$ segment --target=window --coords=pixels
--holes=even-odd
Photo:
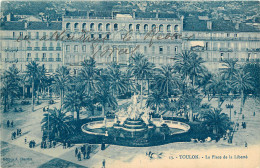
[[[174,26],[174,31],[177,32],[179,31],[179,26],[177,25]]]
[[[53,72],[52,65],[53,64],[49,64],[49,72]]]
[[[23,37],[23,32],[20,32],[20,37]]]
[[[167,25],[167,32],[171,32],[171,25]]]
[[[66,25],[66,29],[69,30],[70,30],[70,23],[67,23]]]
[[[102,31],[102,23],[99,23],[98,26],[98,31]]]
[[[78,45],[75,45],[74,48],[74,52],[78,52]]]
[[[39,32],[36,32],[36,39],[39,39]]]
[[[91,38],[93,39],[94,38],[94,34],[91,34]]]
[[[230,37],[230,35],[231,34],[227,33],[227,37]]]
[[[114,31],[117,31],[118,29],[118,24],[116,22],[114,25]]]
[[[152,26],[152,31],[154,31],[155,33],[156,29],[156,25],[154,23]]]
[[[131,24],[129,24],[129,30],[132,30],[133,29],[133,25]]]
[[[82,30],[86,30],[86,23],[83,23],[82,26]]]
[[[174,49],[176,55],[178,53],[178,49],[177,45]]]
[[[80,24],[76,23],[74,25],[74,30],[78,30],[79,29],[79,25]]]
[[[170,54],[170,46],[167,46],[167,54]]]
[[[155,54],[155,46],[152,46],[152,53]]]
[[[82,51],[85,52],[86,52],[86,45],[83,45],[82,47]]]
[[[163,32],[163,25],[160,25],[159,28],[159,32]]]
[[[144,53],[147,53],[147,46],[144,46]]]
[[[28,32],[28,38],[31,38],[31,32]]]
[[[70,45],[66,45],[66,52],[70,52]]]
[[[209,48],[208,44],[209,45],[207,41],[205,45],[205,50],[208,50],[208,46]]]
[[[140,24],[137,24],[136,27],[136,31],[139,31],[140,29]]]
[[[13,38],[15,38],[15,32],[13,32]]]
[[[31,53],[27,53],[27,61],[31,61]]]
[[[106,25],[106,31],[110,31],[110,24],[108,22]]]
[[[99,39],[102,39],[102,34],[99,34]]]
[[[234,37],[237,37],[237,34],[234,34]]]
[[[91,23],[90,26],[90,31],[94,31],[94,23]]]
[[[46,37],[46,32],[43,32],[43,37]]]
[[[159,54],[163,54],[163,47],[161,45],[159,48]]]
[[[42,57],[42,61],[46,61],[46,53],[43,53]]]
[[[144,31],[147,32],[148,30],[148,25],[146,23],[144,26]]]
[[[110,35],[108,33],[106,36],[106,39],[109,39],[110,37]]]

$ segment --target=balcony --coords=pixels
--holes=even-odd
[[[27,58],[26,60],[27,62],[31,62],[32,60],[32,58]]]
[[[34,61],[40,61],[40,59],[39,58],[35,58]]]
[[[40,47],[34,47],[35,52],[36,51],[39,51],[40,49]]]
[[[44,62],[47,62],[47,58],[42,58],[43,63]]]
[[[61,58],[56,58],[57,63],[58,62],[61,62]]]
[[[42,47],[42,51],[47,51],[47,47]]]
[[[246,48],[246,51],[249,52],[260,52],[260,48]]]
[[[61,51],[61,47],[56,47],[56,51]]]
[[[49,51],[53,51],[54,49],[54,47],[49,47],[48,49]]]
[[[55,60],[53,58],[49,58],[48,60],[49,62],[53,62]]]
[[[231,52],[234,51],[230,48],[220,48],[218,49],[222,52]]]
[[[27,47],[27,51],[31,51],[32,49],[32,47]]]

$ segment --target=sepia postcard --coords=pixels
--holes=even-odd
[[[35,1],[31,0],[5,0],[1,2],[0,23],[0,70],[1,158],[0,167],[5,168],[210,168],[260,168],[260,1],[168,1],[124,0],[120,1],[82,0]]]

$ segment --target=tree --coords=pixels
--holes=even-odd
[[[225,80],[228,82],[228,86],[231,87],[232,81],[234,78],[235,73],[238,71],[237,61],[232,59],[227,59],[229,60],[224,60],[222,61],[223,63],[224,68],[221,70],[221,74],[223,75]]]
[[[109,65],[106,72],[105,72],[108,77],[110,85],[110,89],[112,90],[113,95],[117,95],[118,96],[120,94],[124,94],[126,92],[127,88],[127,84],[125,79],[124,78],[124,74],[120,71],[119,66],[115,63],[113,63]]]
[[[163,93],[159,90],[154,90],[152,94],[148,96],[148,98],[146,102],[146,106],[149,107],[153,107],[151,108],[155,107],[156,109],[156,113],[159,114],[160,107],[168,107],[169,105],[168,97]]]
[[[108,88],[110,88],[109,84],[110,85],[108,81],[108,76],[104,74],[102,76],[101,74],[101,79],[99,83],[100,88],[102,88],[103,89],[99,89],[95,94],[95,97],[96,101],[100,103],[102,106],[102,115],[105,116],[106,107],[107,105],[112,107],[116,107],[118,105],[117,102],[116,98],[115,98],[111,92],[112,91]]]
[[[253,83],[254,81],[254,90],[252,92],[254,96],[259,98],[260,96],[260,80],[259,76],[260,72],[260,63],[258,62],[253,62],[255,63],[249,62],[244,66],[244,69],[245,73],[250,73],[250,78],[251,76]]]
[[[206,84],[206,89],[208,92],[212,92],[213,95],[217,94],[218,96],[218,108],[220,108],[221,104],[221,98],[223,93],[226,92],[227,92],[227,84],[225,78],[220,74],[215,74],[217,75],[213,75],[213,77],[209,80],[207,86]]]
[[[9,105],[13,106],[15,98],[21,97],[20,96],[20,85],[21,77],[20,77],[18,69],[14,66],[10,66],[8,70],[4,71],[3,76],[1,76],[2,85],[1,88],[1,97],[3,101],[4,107],[4,111],[6,112],[8,108],[9,110]],[[10,99],[10,103],[9,101]]]
[[[226,133],[226,130],[229,129],[231,123],[230,122],[229,118],[227,114],[220,112],[223,110],[221,109],[216,108],[212,109],[206,110],[201,114],[201,118],[204,120],[203,123],[204,124],[209,127],[212,128],[213,132],[213,134],[217,135]]]
[[[147,79],[151,77],[153,73],[154,64],[150,63],[146,57],[143,54],[137,53],[133,56],[135,57],[131,57],[131,60],[132,62],[129,66],[129,68],[133,75],[135,76],[136,80],[141,80],[141,88],[140,92],[141,98],[141,105],[142,107],[143,93],[143,80]]]
[[[75,111],[76,113],[76,119],[79,120],[80,118],[80,109],[81,111],[82,107],[85,107],[87,102],[88,102],[89,97],[84,94],[84,90],[78,87],[75,88],[75,89],[70,92],[67,93],[64,100],[63,105],[64,109],[66,109],[66,110],[74,113]]]
[[[43,114],[43,118],[41,122],[41,129],[44,131],[50,131],[49,133],[51,137],[56,138],[63,138],[70,134],[73,134],[73,127],[67,123],[72,120],[72,116],[65,115],[67,114],[59,109],[54,108],[56,109],[54,109],[49,109],[49,111]]]
[[[180,76],[177,74],[175,74],[173,70],[174,70],[172,66],[168,65],[164,66],[160,67],[162,68],[156,69],[157,71],[155,72],[157,72],[154,77],[154,84],[156,89],[160,90],[164,93],[169,97],[169,94],[173,92],[174,89],[178,89],[179,87]]]
[[[35,99],[34,101],[35,95],[34,97],[35,87],[35,83],[38,78],[39,80],[40,71],[39,64],[34,61],[30,62],[27,66],[26,64],[27,68],[27,74],[30,79],[30,80],[32,84],[32,111],[34,111],[34,107]]]
[[[63,67],[58,68],[55,74],[54,75],[54,85],[53,83],[52,87],[56,93],[58,93],[60,96],[60,109],[62,110],[63,101],[64,97],[65,91],[68,91],[70,84],[71,78],[70,73],[70,69],[65,66],[61,66]]]
[[[232,87],[236,90],[240,92],[241,99],[240,108],[240,113],[242,113],[243,106],[245,102],[246,98],[245,96],[246,96],[245,92],[249,90],[253,90],[254,88],[254,83],[252,77],[251,77],[249,72],[245,72],[243,68],[241,68],[235,73],[233,82],[232,83]]]

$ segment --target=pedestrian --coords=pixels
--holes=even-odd
[[[244,118],[244,113],[242,116],[242,120],[244,120],[245,116]]]
[[[66,143],[64,139],[63,144],[63,149],[66,149]]]
[[[41,143],[41,147],[40,145],[41,149],[43,149],[43,140]]]
[[[77,157],[78,151],[77,147],[75,150],[75,157]]]
[[[85,160],[86,158],[86,151],[83,151],[83,156]]]
[[[44,149],[48,148],[47,147],[47,144],[45,140],[44,142]]]
[[[46,111],[44,106],[43,108],[43,112],[45,112]]]
[[[253,113],[253,116],[255,116],[255,110]]]
[[[11,122],[11,127],[13,127],[13,119]]]
[[[27,143],[27,138],[26,136],[24,140],[25,144]]]
[[[244,122],[244,126],[246,130],[246,122]]]
[[[247,148],[248,145],[246,141],[245,142],[245,147]]]
[[[81,148],[81,153],[85,152],[84,151],[84,147],[82,145],[81,147],[80,150]]]
[[[19,129],[17,129],[17,137],[19,134]]]
[[[235,109],[234,111],[234,115],[238,114],[237,113]]]
[[[9,119],[7,122],[7,127],[9,127],[10,123]]]
[[[101,145],[101,150],[105,150],[105,143],[103,141]]]
[[[56,145],[56,141],[53,141],[53,146],[55,149]]]
[[[13,137],[13,133],[11,133],[11,140],[15,139]]]
[[[14,139],[16,139],[16,132],[13,132],[14,136]]]
[[[81,161],[81,152],[78,152],[78,161]]]
[[[71,142],[69,140],[68,142],[68,148],[72,147],[71,146]]]
[[[106,159],[103,159],[102,164],[102,168],[105,168],[106,161],[104,160]]]

